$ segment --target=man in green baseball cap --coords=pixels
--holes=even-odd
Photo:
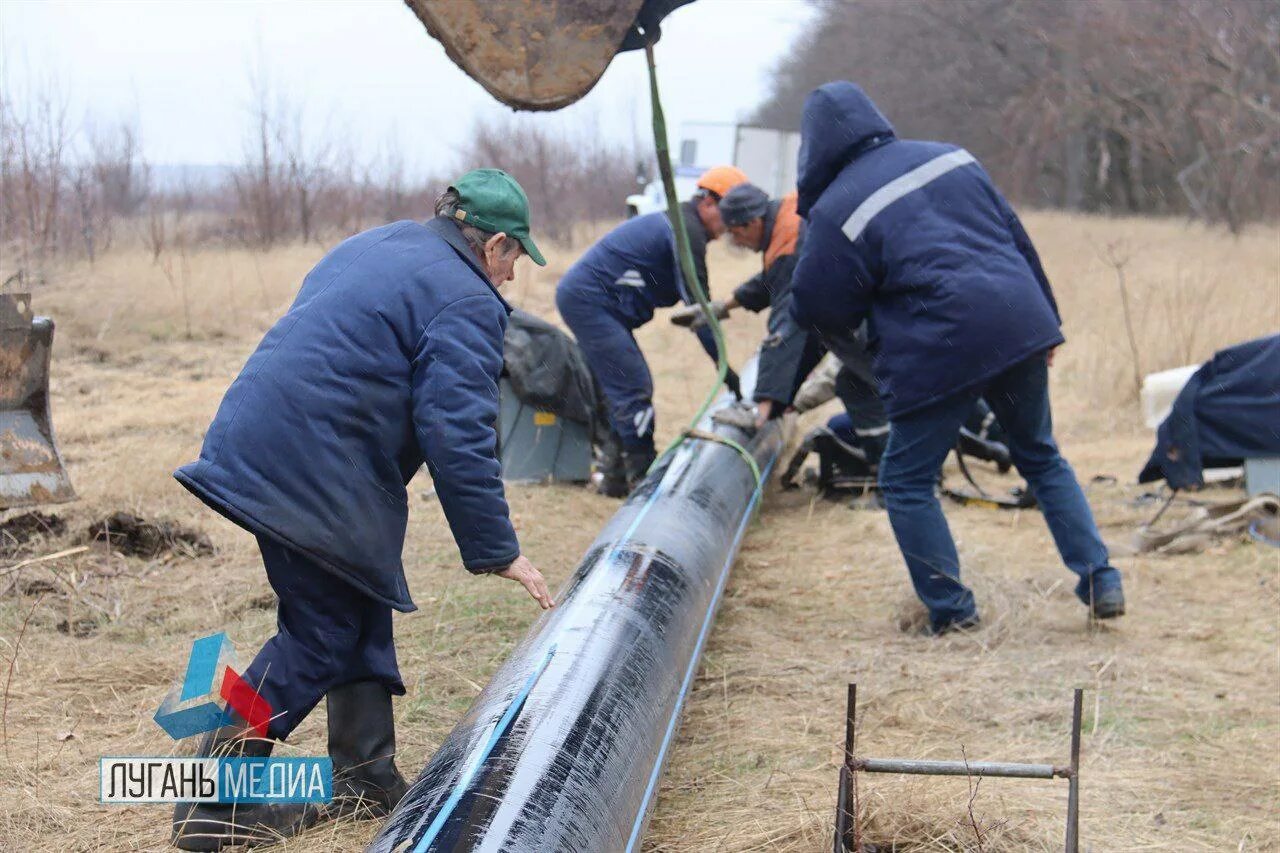
[[[503,233],[517,240],[528,256],[539,266],[546,266],[546,260],[530,237],[530,216],[527,196],[517,181],[508,174],[499,169],[483,168],[470,171],[457,180],[449,189],[457,195],[453,216],[459,221],[491,234]]]
[[[528,199],[517,182],[500,170],[479,169],[460,176],[438,200],[434,220],[396,222],[355,235],[331,250],[306,277],[292,306],[266,335],[226,394],[197,460],[174,472],[179,482],[202,501],[257,537],[266,575],[279,600],[278,633],[267,642],[241,676],[258,695],[246,718],[228,708],[226,726],[204,737],[197,755],[265,759],[323,698],[327,703],[334,800],[325,806],[247,803],[180,803],[175,811],[171,838],[184,850],[217,850],[230,845],[263,844],[300,832],[316,822],[341,816],[376,819],[391,812],[407,787],[396,766],[392,696],[405,694],[392,637],[392,610],[415,611],[402,558],[409,506],[405,486],[425,462],[464,569],[517,582],[545,609],[554,604],[542,574],[522,552],[509,516],[497,453],[498,384],[510,307],[499,293],[523,251],[541,266],[546,261],[530,237]]]

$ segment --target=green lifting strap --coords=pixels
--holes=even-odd
[[[664,187],[669,218],[672,224],[683,277],[689,290],[694,296],[712,330],[717,349],[717,379],[687,429],[670,444],[654,462],[654,468],[668,454],[688,438],[699,438],[703,436],[696,428],[706,414],[724,382],[728,371],[727,352],[722,328],[697,275],[686,228],[678,200],[670,157],[664,114],[659,94],[653,45],[651,41],[645,48],[650,84],[653,132],[658,166]],[[732,439],[720,436],[716,440],[733,448],[747,461],[758,488],[761,483],[762,475],[754,457],[743,445]]]

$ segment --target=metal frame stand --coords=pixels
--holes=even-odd
[[[1069,786],[1065,840],[1065,853],[1078,853],[1079,768],[1083,689],[1074,690],[1071,738],[1070,765],[1065,767],[1045,764],[858,758],[855,752],[855,726],[857,695],[857,684],[851,683],[848,688],[844,757],[840,772],[833,853],[858,853],[862,852],[858,814],[857,772],[927,775],[981,776],[1035,779],[1067,778]]]

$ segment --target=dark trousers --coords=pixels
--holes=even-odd
[[[1046,358],[1042,355],[1023,361],[991,380],[985,387],[951,397],[909,415],[891,420],[888,443],[880,468],[880,483],[890,522],[919,598],[928,607],[935,629],[975,614],[974,595],[960,580],[958,554],[936,494],[937,479],[946,456],[955,447],[959,429],[971,413],[978,395],[984,396],[1006,433],[1012,462],[1030,486],[1065,564],[1079,577],[1075,593],[1088,604],[1092,592],[1120,585],[1120,573],[1111,565],[1090,508],[1069,464],[1061,455],[1052,434]]]
[[[602,305],[570,288],[559,288],[556,297],[558,311],[572,332],[605,396],[611,425],[627,453],[646,452],[654,450],[654,432],[653,381],[648,365],[629,326]]]
[[[852,439],[849,443],[862,449],[866,455],[866,462],[873,468],[878,467],[885,448],[889,429],[884,407],[874,383],[865,379],[863,373],[843,364],[835,379],[835,393],[844,406]]]
[[[789,290],[774,299],[767,321],[767,334],[760,348],[756,381],[753,398],[757,402],[768,400],[784,404],[775,408],[773,416],[780,416],[786,406],[793,401],[800,386],[821,360],[826,351],[821,339],[818,335],[800,326],[792,312],[792,295]]]
[[[258,542],[269,581],[278,598],[277,632],[262,648],[242,676],[272,707],[269,736],[284,740],[329,690],[356,681],[380,681],[396,696],[406,692],[398,670],[392,632],[392,609],[382,602],[374,601],[304,555],[274,541],[259,536]]]

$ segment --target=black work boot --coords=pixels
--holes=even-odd
[[[1095,591],[1092,595],[1090,608],[1093,618],[1100,620],[1113,619],[1125,614],[1125,600],[1122,587],[1118,584]]]
[[[357,819],[383,817],[389,814],[403,796],[408,786],[395,765],[394,758],[396,748],[391,693],[383,683],[374,681],[348,683],[330,691],[327,696],[329,749],[334,771],[334,800],[325,817],[351,816]]]
[[[928,622],[921,630],[922,635],[930,637],[940,637],[949,633],[956,632],[965,633],[978,629],[981,625],[980,617],[975,612],[973,615],[935,625]]]
[[[316,820],[316,810],[305,804],[194,803],[182,802],[175,805],[172,829],[172,843],[181,849],[191,851],[217,851],[228,846],[261,846],[275,843],[300,832]],[[197,757],[264,758],[271,755],[275,741],[255,736],[244,721],[234,715],[235,722],[204,736],[196,753]]]
[[[968,456],[994,463],[1000,473],[1007,473],[1012,467],[1012,461],[1010,453],[1006,444],[973,433],[967,427],[962,427],[959,434],[959,450]]]
[[[620,442],[616,435],[610,435],[609,439],[604,442],[599,451],[598,467],[601,473],[601,481],[599,485],[599,492],[607,497],[622,498],[627,496],[630,490],[628,484],[624,456]]]
[[[630,491],[634,490],[645,478],[656,457],[656,449],[648,448],[643,450],[629,451],[625,452],[626,475]]]

